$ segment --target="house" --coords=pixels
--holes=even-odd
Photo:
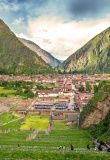
[[[58,92],[54,91],[41,90],[39,90],[38,93],[38,97],[57,97],[58,96]]]
[[[49,97],[48,92],[45,90],[39,90],[38,93],[38,97]]]

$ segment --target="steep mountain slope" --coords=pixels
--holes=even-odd
[[[66,71],[70,71],[84,73],[84,72],[91,73],[100,73],[104,72],[106,73],[110,73],[110,26],[109,28],[105,30],[96,36],[87,43],[81,48],[78,50],[73,54],[65,61],[60,65],[59,65],[57,69],[59,70]]]
[[[108,136],[109,139],[110,137],[110,105],[110,82],[108,81],[101,81],[98,86],[97,91],[94,95],[94,96],[84,108],[80,115],[79,122],[79,127],[90,127],[91,132],[94,136],[98,137],[103,135],[104,134],[103,138],[107,138],[104,136]]]
[[[40,56],[41,56],[43,60],[54,68],[54,67],[58,66],[61,62],[55,58],[49,53],[46,51],[42,49],[37,45],[33,42],[29,40],[19,38],[20,41],[26,46],[35,52]]]
[[[0,74],[29,74],[46,73],[52,73],[53,71],[53,70],[49,65],[44,62],[44,60],[34,52],[28,48],[20,41],[18,39],[5,23],[1,20],[0,21]]]

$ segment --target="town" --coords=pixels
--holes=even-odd
[[[94,74],[96,75],[78,74],[67,74],[61,75],[63,74],[51,75],[47,74],[47,75],[19,76],[0,75],[0,81],[6,81],[10,82],[19,81],[29,82],[34,84],[31,89],[31,90],[34,94],[33,98],[22,99],[19,95],[9,97],[1,98],[0,101],[0,112],[3,112],[3,110],[15,110],[19,113],[27,114],[28,112],[31,113],[39,113],[43,115],[52,115],[54,120],[65,120],[65,116],[68,123],[69,122],[74,122],[78,121],[78,120],[80,113],[83,109],[83,108],[93,96],[94,94],[94,88],[98,85],[98,81],[103,79],[110,80],[110,77],[106,75],[100,75]],[[40,87],[37,87],[36,84],[40,84]],[[46,87],[41,87],[44,86]]]

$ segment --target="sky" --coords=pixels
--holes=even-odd
[[[28,39],[34,42],[42,48],[52,54],[56,58],[60,60],[65,60],[78,49],[81,47],[96,35],[110,26],[110,0],[0,0],[0,17],[17,36],[23,38]]]

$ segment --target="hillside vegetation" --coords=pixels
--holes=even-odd
[[[97,73],[101,73],[105,72],[106,73],[110,73],[110,26],[109,28],[105,30],[96,36],[88,42],[82,47],[79,49],[69,57],[63,63],[57,67],[57,70],[64,72],[64,71],[68,72],[79,73],[87,73],[91,74]]]
[[[26,74],[28,75],[40,73],[52,73],[54,72],[52,68],[39,56],[34,52],[28,48],[20,41],[18,39],[14,34],[2,20],[0,20],[0,74],[13,74],[17,75],[22,74]]]
[[[80,127],[89,127],[93,136],[96,137],[101,137],[102,140],[108,140],[110,143],[110,82],[108,81],[100,81],[99,85],[96,90],[94,96],[84,108],[80,115],[79,124]]]

